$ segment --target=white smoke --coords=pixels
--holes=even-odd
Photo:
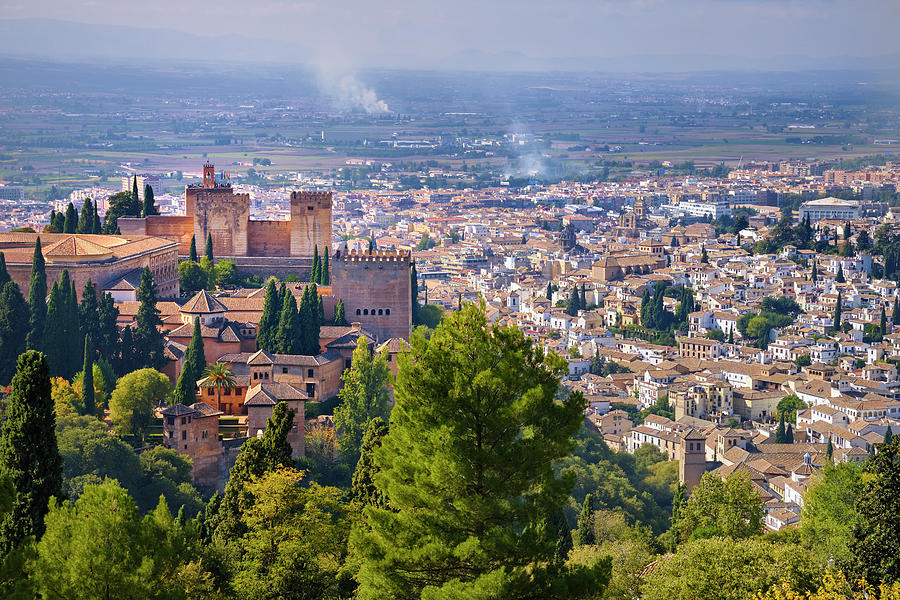
[[[375,90],[363,83],[353,73],[336,73],[332,71],[323,72],[320,69],[319,78],[320,86],[325,94],[333,98],[336,105],[339,109],[352,111],[361,110],[369,114],[384,114],[390,112],[387,103],[379,98]]]

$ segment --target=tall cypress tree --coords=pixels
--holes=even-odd
[[[132,202],[134,206],[139,207],[139,203],[140,199],[137,180],[137,176],[134,174],[133,181],[132,190],[131,195],[132,193]],[[139,214],[134,216],[140,216]]]
[[[0,290],[7,282],[11,281],[6,264],[5,256],[3,252],[0,252]]]
[[[101,337],[100,330],[100,317],[96,289],[89,278],[85,284],[79,309],[79,319],[81,334],[86,338],[90,338],[92,346],[98,345]]]
[[[275,337],[277,332],[279,320],[280,310],[283,304],[276,287],[274,278],[269,280],[266,289],[263,311],[258,324],[257,333],[257,349],[272,353],[276,352],[275,343]]]
[[[375,458],[376,450],[381,447],[383,437],[388,433],[388,426],[381,417],[374,417],[368,421],[367,427],[363,436],[360,451],[360,457],[353,474],[351,489],[351,499],[363,506],[375,506],[385,508],[386,504],[383,493],[375,485],[375,476],[379,471]]]
[[[90,198],[86,198],[84,203],[78,223],[76,232],[80,234],[89,234],[93,232],[94,216],[93,210],[94,212],[93,204]]]
[[[882,338],[887,334],[887,323],[885,307],[882,305],[881,309],[880,324],[880,334]]]
[[[345,314],[345,308],[342,299],[339,299],[335,307],[333,322],[333,325],[338,326],[344,326],[348,325]]]
[[[787,428],[785,434],[785,443],[790,444],[794,444],[794,437],[792,424],[788,423]]]
[[[173,391],[173,402],[176,404],[182,404],[188,406],[196,402],[196,381],[193,376],[192,371],[186,360],[176,381],[175,387]]]
[[[575,538],[575,543],[580,546],[588,545],[592,545],[596,543],[596,537],[594,529],[594,512],[596,510],[592,494],[588,493],[583,501],[580,514],[578,520]]]
[[[833,326],[835,331],[839,331],[841,327],[842,300],[842,299],[840,290],[838,293],[835,309],[833,322]]]
[[[326,245],[324,253],[322,257],[320,271],[320,279],[319,283],[323,285],[330,285],[330,273],[329,254],[329,250]]]
[[[548,281],[548,282],[545,294],[547,300],[552,300],[552,294],[553,292],[552,283]]]
[[[144,198],[142,208],[142,216],[144,217],[156,215],[158,212],[155,206],[155,202],[153,189],[150,184],[145,184],[144,189]]]
[[[65,212],[64,233],[76,233],[78,225],[78,214],[71,201],[69,203]]]
[[[813,263],[811,275],[811,279],[813,282],[817,282],[817,277],[818,279],[817,272],[817,263],[815,260]]]
[[[586,297],[586,286],[582,282],[580,299],[579,303],[582,310],[586,310],[588,305]]]
[[[189,260],[192,262],[198,262],[198,258],[196,246],[196,236],[192,234],[191,243],[190,241]]]
[[[28,350],[18,358],[16,374],[12,381],[12,388],[0,439],[0,473],[12,481],[15,497],[10,511],[5,514],[0,522],[0,554],[5,555],[31,535],[40,538],[44,531],[44,520],[51,496],[62,497],[62,461],[58,451],[55,428],[56,422],[47,361],[41,353]]]
[[[119,312],[110,293],[103,293],[100,297],[98,304],[98,332],[94,342],[97,351],[100,357],[113,365],[116,361],[116,357],[120,350],[118,329],[117,324]]]
[[[208,232],[206,241],[205,252],[205,256],[210,262],[210,263],[214,264],[213,243],[211,233]]]
[[[420,322],[420,307],[418,299],[419,295],[419,289],[416,264],[415,261],[412,261],[410,276],[411,298],[411,316],[413,325],[418,325]]]
[[[102,234],[102,225],[101,220],[99,216],[98,209],[96,203],[93,207],[93,218],[92,229],[91,233],[96,234]]]
[[[25,349],[27,328],[22,325],[28,322],[28,306],[19,289],[18,285],[12,281],[7,281],[0,289],[0,386],[8,384],[13,377],[17,358]]]
[[[139,368],[148,367],[157,369],[161,368],[165,361],[164,350],[164,336],[160,328],[162,324],[157,307],[156,288],[149,267],[144,267],[141,278],[141,283],[136,295],[140,303],[136,318],[136,327],[133,333],[134,339],[136,364]]]
[[[193,327],[192,339],[186,351],[183,370],[189,370],[189,379],[194,389],[196,386],[196,381],[200,379],[207,366],[205,355],[204,344],[201,333],[200,318],[195,316]]]
[[[40,238],[38,237],[35,242],[30,282],[28,303],[30,312],[29,331],[26,342],[26,348],[40,350],[43,346],[43,335],[47,309],[47,280]]]
[[[66,315],[66,297],[68,293],[62,291],[59,282],[54,282],[51,291],[47,305],[46,320],[44,328],[44,338],[40,346],[46,349],[46,358],[52,375],[66,377],[68,357],[66,355],[65,339],[66,331],[65,319]]]
[[[65,213],[61,211],[55,215],[55,219],[53,223],[57,233],[65,233]]]
[[[320,260],[317,245],[314,245],[314,249],[313,262],[311,270],[310,278],[310,282],[316,283],[319,281],[320,273]]]
[[[842,263],[839,267],[836,278],[836,282],[839,283],[845,283],[846,281],[842,266]]]
[[[275,345],[277,352],[285,354],[301,354],[302,339],[301,322],[295,299],[292,293],[286,292],[284,298],[277,331],[275,338]]]
[[[895,298],[891,319],[892,327],[900,324],[900,295],[896,295]]]
[[[70,280],[66,306],[67,312],[66,322],[67,328],[67,346],[69,353],[69,371],[74,375],[81,366],[83,358],[83,335],[81,331],[78,300],[77,292],[74,280]],[[67,274],[66,270],[63,274]]]
[[[786,443],[786,432],[785,421],[783,411],[780,415],[778,425],[775,434],[775,443]]]
[[[84,343],[83,377],[82,382],[82,396],[85,414],[93,415],[96,409],[93,370],[93,350],[90,337],[86,335]]]

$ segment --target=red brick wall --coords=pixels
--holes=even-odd
[[[291,244],[291,221],[250,221],[248,228],[248,255],[253,256],[290,256]]]

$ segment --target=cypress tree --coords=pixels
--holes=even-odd
[[[892,444],[893,439],[893,435],[892,428],[888,426],[885,432],[883,444],[889,445]]]
[[[552,283],[548,281],[548,282],[545,294],[547,300],[551,300],[552,302],[552,295],[553,291],[552,288]]]
[[[836,278],[836,282],[839,283],[845,283],[846,281],[843,270],[842,265],[842,263],[839,267]]]
[[[733,328],[729,330],[729,334],[728,341],[729,344],[733,344],[734,342],[734,330]]]
[[[826,449],[826,458],[828,462],[833,463],[833,444],[831,436],[829,436]]]
[[[410,276],[411,300],[411,316],[413,325],[418,325],[420,322],[420,316],[419,311],[420,307],[418,299],[419,293],[419,289],[416,264],[415,261],[412,261]]]
[[[67,292],[63,292],[58,282],[54,282],[51,291],[47,305],[46,320],[44,328],[44,337],[41,346],[46,349],[46,359],[50,367],[50,372],[55,376],[66,377],[67,360],[64,342],[66,333],[65,318]]]
[[[213,245],[211,234],[212,233],[208,233],[207,235],[205,251],[205,257],[209,260],[211,264],[214,264]]]
[[[93,218],[92,229],[91,233],[96,234],[102,234],[102,226],[97,207],[98,206],[94,205],[93,210]]]
[[[5,514],[0,522],[0,554],[5,555],[31,535],[40,538],[44,531],[44,519],[52,496],[62,498],[62,461],[57,448],[54,405],[52,398],[48,364],[44,356],[37,351],[27,351],[19,357],[0,438],[0,473],[11,480],[15,494],[11,510]]]
[[[189,260],[192,262],[198,262],[198,259],[196,245],[196,239],[195,235],[192,235],[191,242],[190,241]]]
[[[833,326],[835,331],[839,331],[841,327],[841,323],[842,301],[841,292],[839,291],[836,303],[833,322]]]
[[[817,263],[818,262],[814,261],[812,268],[811,278],[813,282],[817,282]]]
[[[56,214],[55,209],[51,209],[51,212],[49,218],[49,227],[55,227]],[[58,231],[55,233],[59,233]]]
[[[173,393],[173,403],[178,404],[182,404],[188,406],[196,402],[196,381],[193,376],[192,371],[186,360],[177,379]]]
[[[775,435],[775,443],[786,443],[786,431],[785,424],[784,415],[785,414],[781,413],[779,419],[778,427],[777,427]]]
[[[705,246],[701,246],[701,263],[708,264],[709,261],[707,252],[705,248]]]
[[[325,285],[330,285],[330,273],[329,254],[329,250],[326,245],[322,258],[320,272],[320,284]]]
[[[6,264],[5,256],[3,252],[0,252],[0,290],[7,282],[11,281]]]
[[[98,331],[95,345],[99,356],[112,364],[116,362],[116,356],[120,349],[118,328],[117,323],[119,312],[110,293],[103,293],[100,297],[98,304]]]
[[[28,301],[30,313],[29,330],[26,345],[28,349],[41,349],[43,345],[43,335],[47,309],[47,281],[45,267],[40,238],[36,239],[32,266]]]
[[[78,298],[74,280],[70,280],[69,289],[66,306],[67,312],[66,324],[67,326],[67,345],[69,352],[69,372],[74,376],[80,367],[83,360],[83,335],[81,331]],[[65,276],[68,271],[64,271]]]
[[[319,281],[320,273],[320,260],[317,245],[314,245],[314,249],[313,262],[311,270],[310,278],[310,282],[316,283]]]
[[[55,214],[55,219],[53,224],[56,229],[58,233],[65,233],[65,222],[66,216],[62,211]]]
[[[788,423],[787,428],[785,434],[785,443],[792,444],[794,443],[794,437],[792,424]]]
[[[887,334],[887,322],[885,309],[882,304],[881,310],[880,323],[879,329],[880,327],[880,334],[882,338]]]
[[[275,339],[278,327],[280,310],[283,305],[283,301],[277,291],[274,278],[270,278],[267,285],[262,315],[258,324],[257,335],[257,349],[272,353],[277,351],[275,345]]]
[[[345,308],[342,299],[339,299],[335,307],[333,322],[333,325],[338,326],[344,326],[348,325],[345,314]]]
[[[578,292],[577,284],[570,293],[569,297],[567,301],[565,312],[570,316],[577,316],[580,305],[580,300]]]
[[[275,338],[275,346],[278,353],[287,354],[301,354],[302,337],[300,316],[297,309],[296,301],[292,293],[286,292],[284,298],[277,331]]]
[[[588,305],[586,298],[586,287],[583,282],[581,288],[581,293],[579,301],[580,309],[586,310]]]
[[[83,367],[82,396],[85,414],[93,415],[96,409],[93,370],[93,350],[90,337],[86,335],[84,343],[84,358]]]
[[[89,234],[93,232],[94,217],[93,210],[93,204],[90,198],[86,198],[84,203],[78,223],[76,232],[80,234]]]
[[[576,536],[576,544],[580,546],[591,545],[596,544],[596,536],[594,530],[594,518],[595,507],[592,494],[588,493],[585,497],[577,523]]]
[[[553,559],[554,563],[561,565],[566,562],[569,554],[574,546],[573,537],[564,513],[563,508],[557,508],[548,520],[548,525],[556,534],[556,546]]]
[[[155,202],[153,189],[150,184],[145,184],[144,191],[144,198],[142,208],[142,216],[145,217],[158,214],[155,206]]]
[[[188,379],[193,391],[196,386],[196,381],[200,379],[207,367],[205,356],[204,344],[201,333],[200,318],[195,316],[193,326],[192,339],[186,351],[184,363],[182,371],[189,370]]]
[[[896,295],[895,299],[891,318],[892,328],[900,323],[900,295]]]
[[[25,349],[27,328],[22,325],[28,322],[28,306],[19,289],[18,285],[12,281],[7,281],[0,289],[0,385],[5,385],[10,382],[14,374],[17,358]]]
[[[89,278],[85,284],[82,294],[82,299],[79,308],[79,321],[81,334],[86,338],[90,338],[92,345],[98,344],[101,337],[100,328],[100,317],[95,287]]]
[[[135,174],[133,178],[132,193],[132,200],[134,206],[139,207],[140,205],[138,204],[140,200],[137,180],[137,176]],[[134,216],[140,216],[139,214]]]
[[[121,335],[121,339],[117,345],[117,350],[115,356],[114,367],[119,377],[139,368],[139,364],[134,339],[134,328],[130,325],[124,328]]]
[[[376,506],[382,508],[386,508],[386,502],[383,494],[375,484],[375,476],[379,470],[375,458],[376,450],[381,447],[383,437],[388,433],[388,426],[381,417],[374,417],[368,421],[360,449],[360,456],[353,474],[351,489],[351,499],[362,506]]]
[[[164,336],[160,329],[162,322],[157,308],[156,287],[149,267],[144,267],[141,278],[141,283],[136,295],[140,303],[136,318],[136,327],[133,333],[135,348],[136,365],[140,368],[147,367],[157,369],[161,368],[165,361],[164,350]]]
[[[66,210],[64,224],[64,228],[63,232],[68,234],[71,233],[76,233],[78,224],[78,214],[73,204],[70,201]]]

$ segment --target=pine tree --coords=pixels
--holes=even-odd
[[[90,415],[94,415],[96,408],[93,372],[93,350],[90,337],[86,335],[84,343],[84,359],[83,366],[82,397],[85,414]]]
[[[18,285],[12,281],[7,281],[0,289],[0,386],[4,386],[10,382],[14,374],[15,367],[18,356],[25,351],[27,328],[22,325],[28,322],[29,312],[28,306],[19,289]]]
[[[205,251],[205,258],[207,258],[211,264],[214,264],[213,245],[212,237],[210,232],[207,235]]]
[[[100,343],[101,336],[100,329],[100,318],[98,302],[95,287],[89,278],[85,284],[82,294],[82,299],[79,308],[79,321],[81,334],[86,338],[90,338],[92,345]]]
[[[47,309],[47,281],[45,267],[40,238],[38,237],[35,242],[30,282],[28,303],[30,312],[29,331],[26,342],[26,348],[40,350],[43,346],[43,335]]]
[[[883,338],[887,333],[887,322],[885,308],[882,304],[881,310],[880,323],[879,330],[880,328],[880,336]]]
[[[596,537],[594,529],[594,514],[596,509],[592,494],[588,493],[585,497],[578,520],[575,538],[575,543],[579,546],[592,545],[596,544]]]
[[[360,452],[360,456],[353,474],[350,496],[352,500],[363,506],[373,506],[385,508],[386,504],[383,493],[375,486],[375,476],[379,470],[375,458],[376,450],[381,447],[383,437],[388,433],[388,426],[380,416],[369,420],[363,437]]]
[[[62,461],[57,448],[54,405],[51,396],[49,370],[45,357],[37,351],[27,351],[19,357],[0,438],[0,474],[12,481],[15,496],[11,510],[4,514],[0,523],[0,555],[5,555],[18,546],[29,536],[40,538],[44,530],[44,517],[47,513],[51,496],[62,498]]]
[[[701,263],[707,264],[709,261],[708,255],[705,246],[701,246]]]
[[[833,323],[833,327],[835,331],[840,331],[841,327],[842,299],[840,290],[838,293],[835,309]]]
[[[778,427],[777,427],[775,435],[775,443],[780,443],[778,444],[786,443],[786,432],[784,415],[785,414],[781,413],[779,419]]]
[[[329,250],[326,245],[322,259],[320,271],[320,284],[325,285],[330,285],[330,273],[329,254]]]
[[[586,295],[586,287],[584,283],[582,283],[580,301],[579,299],[580,308],[583,310],[587,310],[588,305]]]
[[[94,217],[94,212],[93,204],[90,198],[86,198],[84,203],[77,227],[76,232],[80,234],[89,234],[93,233]]]
[[[402,361],[394,388],[395,400],[389,430],[375,456],[381,471],[375,480],[391,508],[365,507],[367,526],[354,530],[349,544],[359,552],[358,598],[421,598],[424,589],[434,598],[528,598],[580,597],[597,583],[595,568],[561,572],[552,562],[558,539],[545,525],[547,518],[567,501],[572,484],[554,474],[553,464],[572,450],[572,438],[581,426],[584,398],[577,392],[558,402],[554,398],[560,379],[568,370],[564,359],[536,348],[518,329],[489,326],[481,304],[465,303],[461,311],[447,314],[429,338],[413,333],[409,360]]]
[[[142,216],[146,217],[158,214],[155,204],[154,194],[152,186],[149,184],[145,184],[144,191],[144,198],[142,208]]]
[[[892,429],[889,425],[885,431],[883,443],[887,445],[888,445],[892,444],[893,438],[893,434]]]
[[[102,225],[96,205],[93,208],[93,220],[92,229],[91,233],[96,234],[102,234]]]
[[[55,219],[53,224],[58,233],[65,233],[65,213],[60,212],[55,215]]]
[[[817,282],[817,263],[815,260],[813,263],[811,275],[811,279],[813,282]]]
[[[287,354],[301,354],[302,335],[300,318],[295,299],[292,293],[286,292],[283,303],[275,339],[275,346],[278,353]]]
[[[792,424],[788,423],[787,428],[785,434],[785,443],[790,444],[794,444],[794,437]]]
[[[257,331],[257,349],[271,353],[276,352],[275,339],[278,329],[280,311],[283,305],[283,301],[277,291],[274,278],[271,278],[267,284],[262,314],[259,321]]]
[[[55,376],[66,377],[67,359],[65,346],[62,342],[66,333],[65,318],[66,308],[65,304],[67,292],[62,292],[59,283],[54,281],[47,305],[46,321],[44,329],[44,338],[41,344],[46,350],[46,359],[50,367],[50,372]]]
[[[546,290],[545,295],[547,299],[552,301],[552,293],[553,295],[552,283],[548,281],[547,287]]]
[[[100,297],[98,304],[98,336],[95,340],[96,349],[100,357],[112,364],[116,362],[116,356],[120,349],[118,328],[117,324],[119,312],[110,293],[103,293]]]
[[[347,326],[348,324],[345,314],[345,308],[342,299],[339,299],[335,307],[333,322],[333,325],[338,326]]]
[[[836,278],[836,282],[839,283],[845,283],[846,281],[843,270],[842,265],[842,263],[839,267]]]
[[[186,360],[176,381],[175,387],[173,391],[173,403],[188,406],[196,402],[196,381],[193,375],[192,370]]]
[[[202,376],[207,367],[207,362],[205,356],[204,342],[202,338],[200,321],[199,317],[194,317],[192,338],[186,351],[183,369],[189,369],[190,382],[196,386],[196,383]]]
[[[137,176],[135,174],[133,178],[132,192],[131,190],[132,200],[133,204],[138,207],[140,206],[139,203],[140,199],[137,180]],[[141,216],[139,214],[135,216]]]
[[[320,275],[320,260],[317,245],[314,245],[314,249],[313,262],[310,275],[310,282],[318,283]]]
[[[192,262],[198,262],[198,258],[196,246],[196,236],[192,234],[191,243],[190,241],[189,260]]]
[[[162,324],[157,307],[156,288],[149,267],[144,267],[141,278],[141,283],[136,295],[140,303],[136,318],[136,325],[133,333],[135,348],[135,358],[138,368],[147,367],[157,369],[161,368],[165,361],[164,350],[165,339],[161,329]]]
[[[73,204],[70,201],[65,212],[64,233],[76,233],[78,224],[78,214]]]
[[[0,290],[8,282],[12,280],[10,276],[6,264],[4,252],[0,252]]]

